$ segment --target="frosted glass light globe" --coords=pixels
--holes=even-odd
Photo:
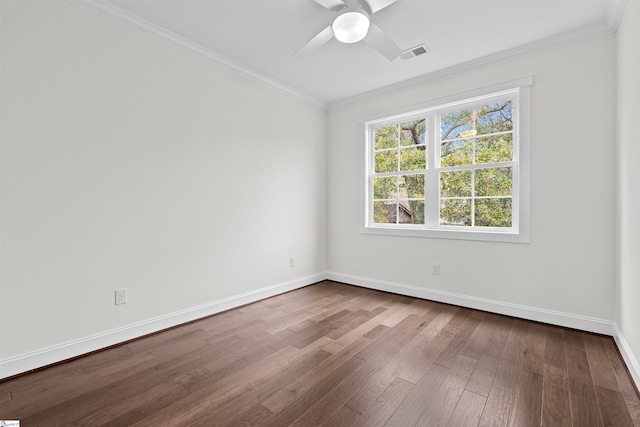
[[[370,23],[368,17],[362,13],[358,12],[348,12],[343,14],[342,14],[335,19],[332,26],[336,39],[344,43],[354,43],[363,39],[367,34]]]

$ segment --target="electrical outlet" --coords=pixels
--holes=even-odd
[[[116,289],[115,292],[115,305],[119,305],[126,304],[127,302],[127,289]]]
[[[295,258],[294,257],[290,257],[290,267],[292,268],[296,266]]]
[[[440,275],[440,264],[433,264],[432,267],[432,274],[435,275]]]

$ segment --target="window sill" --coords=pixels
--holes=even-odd
[[[444,239],[498,242],[511,243],[529,243],[529,236],[525,233],[512,230],[507,231],[467,230],[461,230],[449,228],[433,229],[417,228],[409,226],[404,227],[366,226],[361,228],[360,232],[363,234],[369,234],[393,236],[414,237]]]

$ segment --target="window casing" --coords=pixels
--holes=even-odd
[[[364,121],[366,171],[363,221],[361,231],[367,233],[527,243],[529,239],[529,113],[531,77],[455,96],[376,117]]]

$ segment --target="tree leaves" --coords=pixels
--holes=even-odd
[[[509,163],[502,167],[496,164],[514,161],[513,126],[513,106],[511,101],[503,101],[435,115],[435,122],[440,128],[440,152],[435,151],[435,167],[442,169],[437,175],[439,191],[439,212],[440,224],[453,226],[512,227],[512,202],[513,168]],[[416,224],[425,224],[425,183],[428,166],[427,129],[425,118],[374,128],[374,174],[385,174],[373,177],[373,215],[375,223]]]
[[[374,223],[405,223],[424,224],[424,195],[425,179],[423,171],[427,168],[426,149],[426,119],[421,119],[377,128],[374,132],[374,169],[376,174],[389,173],[398,173],[393,176],[373,177],[373,194],[374,198],[373,209]],[[419,172],[404,174],[401,172]]]
[[[440,118],[441,144],[441,168],[507,162],[513,161],[513,140],[512,101],[507,101],[444,114]],[[440,179],[440,224],[447,225],[501,227],[512,227],[512,168],[508,167],[478,168],[440,172]]]

